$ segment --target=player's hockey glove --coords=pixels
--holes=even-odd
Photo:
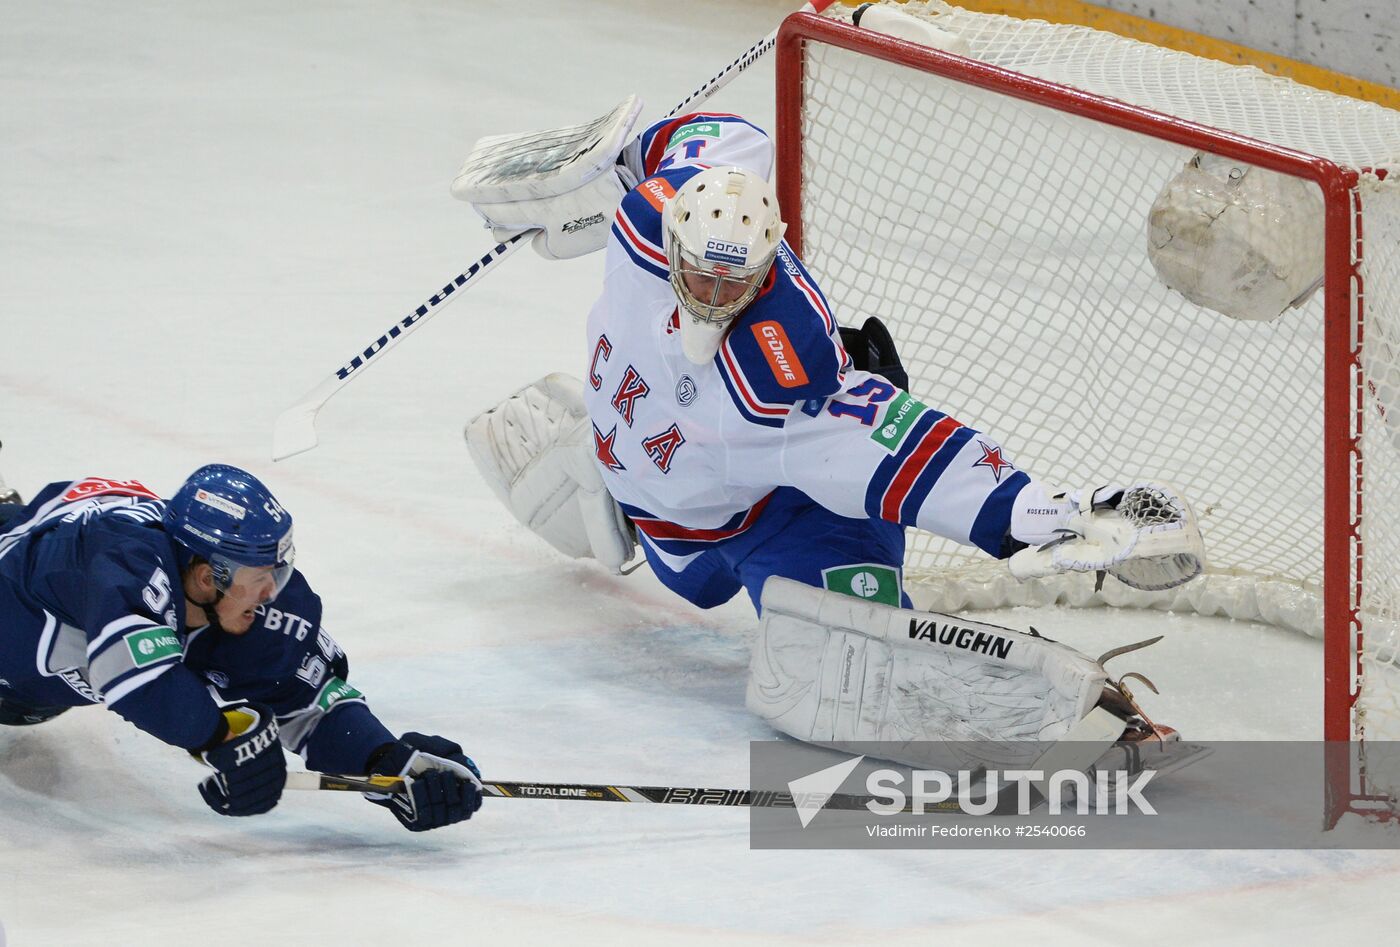
[[[426,831],[469,819],[482,805],[482,788],[479,771],[475,763],[465,755],[459,745],[442,737],[410,732],[404,734],[399,741],[380,750],[370,759],[370,774],[397,776],[404,778],[406,792],[383,796],[366,794],[366,798],[391,810],[400,822],[411,831]]]
[[[233,737],[195,755],[216,771],[199,785],[199,791],[206,802],[215,812],[230,816],[247,816],[265,813],[277,805],[286,782],[286,762],[275,717],[270,708],[257,703],[245,703],[225,708],[223,714]]]
[[[908,375],[902,364],[893,339],[888,330],[877,317],[869,317],[860,329],[844,326],[838,327],[842,344],[851,358],[854,368],[884,377],[901,390],[909,391]]]

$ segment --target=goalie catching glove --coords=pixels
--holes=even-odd
[[[1010,556],[1011,574],[1023,580],[1070,572],[1106,572],[1132,588],[1153,591],[1175,588],[1200,575],[1204,569],[1204,547],[1197,521],[1185,499],[1173,487],[1141,480],[1128,486],[1111,486],[1049,494],[1034,483],[1018,497],[1012,520],[1012,538],[1029,545]]]

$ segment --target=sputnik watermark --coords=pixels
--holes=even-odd
[[[1014,788],[1016,803],[1015,814],[1029,815],[1040,799],[1048,800],[1048,814],[1059,815],[1071,804],[1076,814],[1126,815],[1136,811],[1147,816],[1158,813],[1143,795],[1143,789],[1157,773],[1099,770],[1091,778],[1085,771],[1010,770],[959,771],[955,782],[950,774],[940,771],[914,770],[908,777],[913,791],[904,792],[905,774],[894,770],[877,770],[867,778],[867,789],[875,798],[866,807],[875,814],[892,815],[910,811],[919,815],[956,799],[958,810],[969,815],[992,815],[1002,804],[1003,794]]]
[[[1368,772],[1400,773],[1400,742],[1375,741],[1364,747],[1314,741],[1237,741],[1205,744],[1149,741],[1115,745],[1095,756],[1095,742],[865,742],[820,746],[774,740],[750,744],[750,783],[756,802],[750,810],[750,844],[754,849],[833,850],[1036,848],[1108,850],[1171,849],[1400,849],[1393,798],[1358,801],[1334,823],[1321,821],[1324,801],[1333,812],[1339,800],[1329,790],[1364,763]]]
[[[1157,773],[1153,770],[1138,771],[1095,769],[1088,772],[1073,770],[1003,769],[960,770],[955,773],[938,770],[916,770],[876,769],[866,774],[864,809],[881,816],[957,812],[968,815],[1029,815],[1043,804],[1050,815],[1072,812],[1079,815],[1157,815],[1157,809],[1145,798],[1144,789]],[[804,829],[826,805],[865,756],[857,756],[787,783]]]

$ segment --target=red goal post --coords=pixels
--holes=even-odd
[[[1027,469],[1071,486],[1113,476],[1161,476],[1201,505],[1212,572],[1202,580],[1205,600],[1114,600],[1107,603],[1182,608],[1288,625],[1323,637],[1323,722],[1318,734],[1329,742],[1327,824],[1349,811],[1393,815],[1400,773],[1368,774],[1359,740],[1370,725],[1400,739],[1400,673],[1395,655],[1400,591],[1400,512],[1370,510],[1393,501],[1366,491],[1363,470],[1381,486],[1400,479],[1400,438],[1385,430],[1366,442],[1366,425],[1383,426],[1391,396],[1363,372],[1370,278],[1400,319],[1400,279],[1364,267],[1365,196],[1381,179],[1369,165],[1266,140],[1264,127],[1225,130],[1159,104],[1134,84],[1064,83],[1066,49],[1083,42],[1123,44],[1130,79],[1133,56],[1160,52],[1116,37],[1053,36],[1031,40],[1047,65],[1028,70],[997,64],[1037,58],[1017,45],[1024,23],[936,6],[937,22],[972,39],[973,59],[898,40],[834,19],[803,14],[790,16],[779,33],[777,68],[778,189],[788,237],[848,325],[874,314],[890,323],[918,394],[969,423],[998,432]],[[1325,282],[1319,300],[1267,323],[1238,323],[1200,309],[1153,282],[1145,251],[1146,210],[1167,176],[1198,150],[1315,183],[1325,206]],[[916,602],[943,610],[1004,604],[1103,604],[1082,586],[1022,591],[943,541],[910,535],[909,582]],[[993,396],[957,382],[1000,360],[1026,336],[1050,346],[1072,338],[1041,365],[1034,354],[1018,353]],[[1103,469],[1104,458],[1062,459],[1055,419],[1073,433],[1111,441],[1104,452],[1122,469]],[[1232,476],[1219,444],[1196,447],[1196,438],[1232,428],[1243,450],[1257,452]],[[1388,689],[1368,718],[1358,703],[1370,673]],[[1117,370],[1125,348],[1148,351],[1145,371]],[[1091,402],[1083,419],[1056,415],[1066,399]],[[1065,274],[1085,251],[1111,263]],[[1082,354],[1084,375],[1064,383],[1065,364]],[[1380,628],[1379,654],[1366,651],[1363,629]],[[1393,527],[1364,577],[1365,552]],[[1231,393],[1261,402],[1234,414]],[[1074,164],[1104,157],[1106,163],[1077,175]],[[1296,504],[1296,521],[1267,511]],[[1202,74],[1222,72],[1238,68],[1208,62]],[[1175,58],[1169,83],[1185,81]],[[1390,358],[1388,321],[1381,351]]]

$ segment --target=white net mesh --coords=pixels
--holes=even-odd
[[[1361,363],[1364,380],[1361,450],[1363,491],[1360,498],[1361,552],[1357,567],[1360,574],[1362,623],[1361,685],[1355,720],[1368,741],[1400,741],[1400,175],[1391,184],[1364,174],[1358,188],[1363,224],[1364,253],[1359,294],[1362,311]],[[1387,755],[1367,754],[1371,788],[1400,797],[1400,761],[1392,744]]]
[[[1050,482],[1076,487],[1145,476],[1174,485],[1193,503],[1205,536],[1208,574],[1175,593],[1141,593],[1110,581],[1096,594],[1091,576],[1017,583],[1000,563],[927,534],[910,532],[909,585],[916,602],[938,610],[1059,602],[1163,607],[1260,620],[1320,635],[1322,627],[1323,455],[1323,294],[1271,321],[1240,322],[1193,305],[1158,281],[1146,255],[1147,215],[1157,193],[1191,156],[1193,149],[824,44],[808,43],[802,108],[803,254],[846,325],[876,314],[892,328],[917,396],[1002,439],[1016,465]],[[1384,167],[1400,154],[1400,113],[1294,84],[1247,67],[1234,67],[1084,29],[977,14],[936,2],[899,5],[964,38],[982,61],[1362,168]],[[1362,595],[1365,673],[1378,679],[1357,705],[1368,735],[1400,740],[1400,638],[1400,322],[1400,185],[1367,177],[1361,184],[1365,254],[1363,367],[1374,386],[1363,413]]]

